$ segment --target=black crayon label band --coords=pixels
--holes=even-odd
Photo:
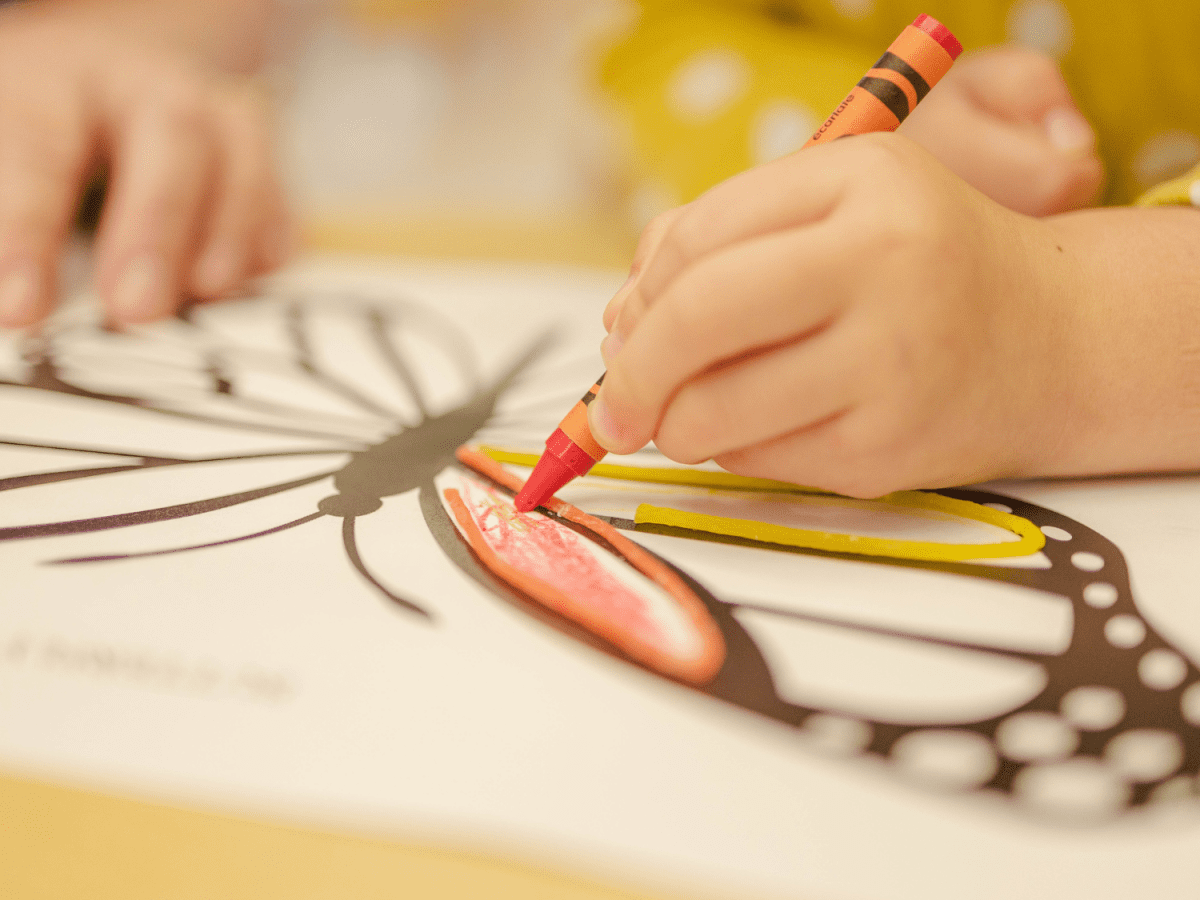
[[[880,100],[895,116],[899,122],[903,122],[909,113],[909,101],[902,89],[892,82],[885,79],[866,75],[857,85]]]
[[[914,90],[918,102],[922,101],[932,88],[924,77],[904,59],[888,50],[875,64],[873,68],[891,70],[901,75],[910,82]]]

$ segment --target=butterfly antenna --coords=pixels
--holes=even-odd
[[[359,552],[355,532],[355,516],[346,516],[343,520],[343,540],[348,557],[354,567],[365,580],[403,609],[429,620],[433,619],[432,615],[424,608],[396,594],[383,585],[367,568]]]
[[[323,512],[317,512],[278,526],[250,534],[223,540],[174,548],[119,554],[107,554],[83,557],[66,558],[46,561],[48,565],[60,565],[117,561],[168,555],[233,544],[285,531],[324,516]]]

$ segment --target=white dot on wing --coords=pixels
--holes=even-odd
[[[1187,676],[1187,665],[1179,654],[1166,648],[1157,648],[1146,653],[1139,662],[1138,667],[1139,678],[1148,687],[1154,690],[1165,691],[1178,687]]]
[[[1106,622],[1104,632],[1110,644],[1121,649],[1128,649],[1138,646],[1146,637],[1146,628],[1143,622],[1135,616],[1129,615],[1117,615]]]

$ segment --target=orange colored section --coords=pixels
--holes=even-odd
[[[656,647],[632,646],[628,635],[614,632],[613,623],[608,621],[586,621],[570,612],[577,604],[546,584],[536,589],[529,578],[500,559],[485,543],[460,497],[458,502],[469,525],[463,524],[463,517],[455,507],[455,515],[481,560],[499,576],[549,608],[572,619],[615,646],[619,647],[639,662],[665,675],[696,684],[706,683],[718,672],[725,659],[725,644],[719,629],[701,600],[673,570],[606,523],[557,498],[552,498],[544,504],[551,512],[589,531],[609,544],[620,557],[664,590],[677,604],[701,639],[703,650],[696,657],[686,660],[665,656]],[[469,468],[515,493],[521,489],[520,479],[486,455],[462,446],[456,453],[457,459]],[[475,543],[484,544],[486,554],[480,551]],[[489,559],[494,559],[499,565],[494,569]]]
[[[923,30],[909,24],[888,49],[894,54],[904,60],[913,68],[933,87],[943,77],[955,61],[940,43]]]
[[[578,446],[594,460],[598,461],[606,455],[607,451],[596,442],[590,431],[587,418],[587,407],[582,400],[577,402],[560,424],[559,428]]]
[[[816,143],[825,143],[844,136],[896,130],[900,121],[884,103],[868,91],[856,85],[842,103],[807,143],[806,147]]]

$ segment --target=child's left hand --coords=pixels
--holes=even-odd
[[[898,135],[870,135],[819,146],[738,176],[658,220],[644,235],[633,277],[605,312],[607,378],[588,412],[598,442],[614,452],[632,452],[652,439],[668,457],[688,464],[712,458],[732,472],[802,483],[866,498],[905,488],[965,483],[1039,469],[1038,453],[1051,451],[1068,410],[1045,391],[1073,364],[1065,336],[1077,332],[1068,263],[1050,225],[1002,208],[962,182],[917,145]]]

